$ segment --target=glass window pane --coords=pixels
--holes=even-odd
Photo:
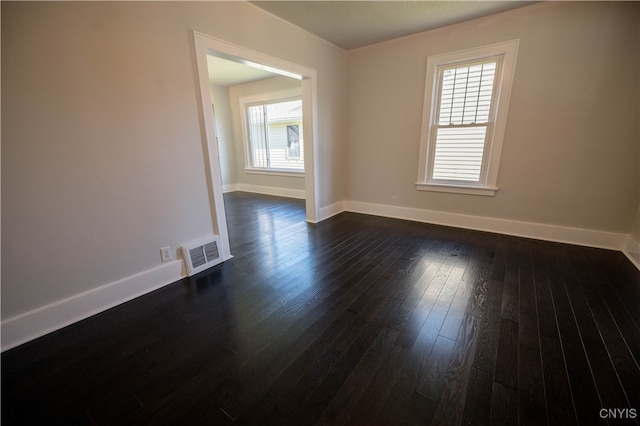
[[[258,168],[275,169],[304,170],[304,142],[302,138],[302,99],[253,105],[247,107],[247,123],[249,138],[249,147],[251,167]]]
[[[264,105],[252,105],[247,108],[247,113],[251,166],[258,168],[268,168],[267,145],[265,127]]]
[[[484,123],[488,122],[496,67],[496,61],[486,63],[450,68],[442,70],[442,81],[440,97],[440,109],[438,119],[438,124],[445,125]]]
[[[435,152],[432,179],[468,181],[478,182],[480,177],[486,132],[486,126],[472,127],[448,128],[441,128],[437,129]]]
[[[304,162],[303,143],[302,138],[298,138],[297,142],[291,139],[293,129],[297,127],[300,137],[302,134],[302,101],[300,99],[288,101],[266,104],[268,123],[269,153],[270,164],[270,168],[277,169],[285,169],[304,170]],[[299,154],[298,156],[290,155],[290,153]]]

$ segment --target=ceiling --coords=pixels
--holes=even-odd
[[[348,50],[484,16],[535,3],[534,1],[515,1],[511,0],[491,1],[480,0],[470,1],[459,1],[455,0],[441,1],[422,0],[406,1],[402,0],[386,1],[369,0],[349,1],[336,0],[330,1],[285,1],[265,0],[251,3],[344,49]],[[277,74],[236,62],[229,58],[208,55],[209,78],[212,83],[219,86],[230,86],[273,77]]]
[[[352,49],[464,21],[535,3],[534,1],[458,1],[454,0],[444,1],[407,1],[401,0],[389,1],[250,1],[255,5],[328,41],[346,50]]]
[[[269,78],[276,76],[276,74],[257,68],[246,65],[241,63],[207,54],[207,62],[209,78],[210,83],[214,85],[226,87]]]

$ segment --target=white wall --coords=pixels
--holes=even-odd
[[[211,85],[211,98],[215,113],[216,129],[218,140],[218,145],[223,185],[227,186],[237,182],[236,173],[236,154],[231,109],[229,102],[229,91],[228,87]]]
[[[346,120],[346,52],[245,2],[2,2],[2,186],[3,206],[2,229],[2,298],[3,348],[6,326],[57,307],[82,301],[85,295],[102,295],[104,287],[116,283],[126,292],[127,283],[161,267],[159,247],[170,245],[175,249],[183,243],[211,232],[212,223],[205,177],[198,94],[190,30],[194,30],[316,70],[318,74],[318,158],[320,166],[319,206],[327,205],[343,199],[344,177],[342,159]],[[332,176],[323,181],[325,166]]]
[[[350,51],[349,58],[348,201],[389,205],[393,194],[398,196],[398,206],[414,209],[535,223],[628,235],[638,208],[640,194],[639,93],[639,5],[634,2],[545,2],[415,35]],[[426,62],[428,56],[517,38],[521,39],[498,180],[499,191],[495,197],[485,197],[416,191],[416,182]]]
[[[229,101],[232,117],[234,139],[235,143],[236,161],[235,165],[236,171],[236,183],[239,188],[261,187],[276,188],[298,192],[304,192],[305,186],[304,176],[288,176],[247,173],[245,169],[245,155],[240,105],[240,98],[282,91],[297,91],[301,95],[301,81],[291,78],[279,76],[263,80],[233,86],[229,87]]]
[[[639,207],[632,225],[631,231],[629,235],[624,248],[623,251],[628,258],[640,269],[640,207]]]

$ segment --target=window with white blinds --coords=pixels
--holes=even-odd
[[[518,41],[507,42],[428,58],[419,171],[417,186],[418,190],[428,190],[486,195],[494,195],[496,190],[497,171],[506,121],[506,115]]]
[[[246,135],[249,157],[249,168],[282,171],[293,171],[300,172],[304,171],[304,145],[301,137],[302,131],[302,99],[289,99],[277,101],[263,102],[245,105],[246,120]]]
[[[497,61],[493,60],[488,62],[462,66],[439,68],[439,105],[438,120],[434,127],[435,137],[435,146],[432,179],[475,182],[480,182],[485,146],[492,102]]]

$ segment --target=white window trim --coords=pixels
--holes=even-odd
[[[420,146],[418,174],[416,185],[417,190],[489,196],[494,196],[497,190],[498,167],[501,155],[510,97],[515,68],[519,39],[445,54],[429,56],[427,60],[427,67]],[[485,170],[479,182],[447,181],[430,179],[428,167],[432,160],[432,145],[436,144],[432,137],[432,127],[437,121],[437,105],[439,101],[436,97],[438,88],[438,67],[473,61],[496,56],[502,57],[502,65],[496,87],[494,110],[489,124],[492,128],[485,147],[486,159]]]
[[[303,171],[292,169],[277,169],[271,168],[273,169],[251,168],[245,168],[245,173],[252,174],[256,174],[278,176],[296,177],[305,178],[305,172]]]
[[[239,97],[240,113],[240,118],[242,130],[244,156],[245,162],[245,172],[254,174],[275,175],[297,177],[305,177],[306,170],[291,169],[265,168],[258,168],[251,165],[250,149],[248,145],[246,106],[261,102],[284,101],[302,98],[301,90],[296,88],[253,95]]]

